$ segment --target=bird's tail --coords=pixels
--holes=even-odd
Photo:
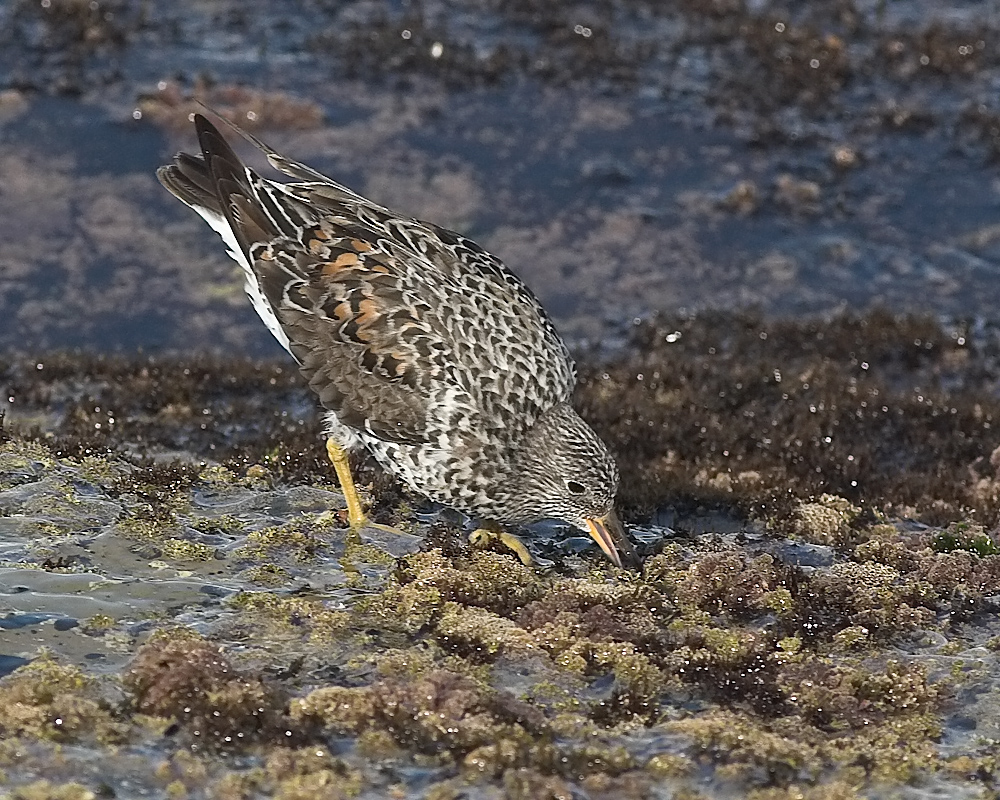
[[[296,224],[302,224],[299,201],[284,195],[278,187],[266,181],[245,165],[214,125],[202,115],[196,114],[195,125],[202,153],[201,157],[179,152],[172,164],[161,167],[157,172],[158,179],[168,191],[199,214],[223,239],[231,256],[244,270],[246,291],[255,309],[276,338],[288,350],[288,340],[261,289],[260,280],[253,267],[252,245],[259,242],[270,242],[282,235],[296,235]]]
[[[201,158],[182,153],[176,157],[173,164],[161,168],[156,174],[165,188],[201,214],[218,230],[217,223],[209,219],[209,215],[224,218],[244,256],[250,261],[250,247],[253,243],[269,241],[280,235],[295,235],[295,220],[290,219],[293,201],[285,196],[277,203],[272,187],[246,166],[214,125],[204,115],[196,114],[195,125],[202,154]]]

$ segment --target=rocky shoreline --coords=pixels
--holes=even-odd
[[[349,535],[302,385],[287,365],[213,358],[114,358],[67,354],[7,360],[0,371],[9,402],[0,457],[0,530],[5,677],[0,680],[0,767],[9,798],[83,798],[147,793],[165,797],[551,797],[722,798],[988,797],[994,779],[1000,588],[994,383],[1000,362],[988,336],[924,319],[875,314],[826,320],[769,320],[751,315],[662,318],[638,328],[623,358],[584,366],[579,406],[617,451],[623,470],[622,506],[647,560],[641,576],[618,571],[564,533],[530,540],[540,566],[527,569],[508,553],[470,549],[458,521],[438,513],[361,464],[373,516],[403,530]]]

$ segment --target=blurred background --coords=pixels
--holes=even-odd
[[[597,0],[587,3],[505,0],[394,2],[315,0],[6,0],[0,11],[0,348],[35,353],[53,348],[159,352],[206,350],[255,356],[281,355],[243,296],[238,270],[207,226],[159,187],[153,170],[196,142],[189,118],[200,98],[278,148],[396,210],[457,229],[504,259],[538,293],[572,343],[615,346],[632,320],[659,311],[749,307],[780,316],[882,306],[894,312],[927,311],[948,318],[990,320],[1000,299],[1000,3],[903,0],[777,3],[762,0]]]

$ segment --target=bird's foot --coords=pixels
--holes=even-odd
[[[367,519],[364,520],[363,527],[376,529],[393,535],[412,536],[412,534],[401,528],[385,524],[373,522]]]
[[[488,546],[490,542],[497,541],[515,553],[524,565],[529,566],[533,565],[533,560],[527,548],[519,538],[497,526],[484,526],[473,531],[468,538],[471,545],[481,548]]]
[[[392,534],[408,536],[412,536],[412,533],[397,527],[371,521],[366,515],[362,515],[360,519],[351,520],[348,513],[348,530],[355,534],[364,529],[374,529]],[[343,526],[343,510],[331,510],[319,514],[316,518],[317,523],[323,525],[328,524],[339,528]]]

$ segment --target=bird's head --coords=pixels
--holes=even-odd
[[[529,522],[547,519],[562,520],[588,533],[616,566],[638,570],[640,563],[614,510],[614,502],[620,480],[617,465],[604,444],[585,421],[567,403],[556,405],[541,416],[522,439],[516,461],[514,506],[518,522]]]

